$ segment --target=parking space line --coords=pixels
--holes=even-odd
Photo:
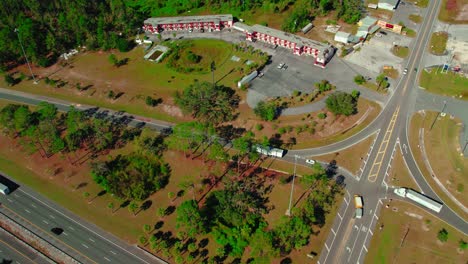
[[[106,259],[109,263],[111,260],[106,257],[103,258]]]
[[[81,245],[86,248],[89,248],[87,245],[82,243]]]
[[[28,209],[24,209],[27,213],[31,213]]]
[[[89,238],[90,241],[94,243],[95,241],[93,239]]]
[[[115,255],[117,254],[117,253],[111,250],[110,252]]]
[[[46,220],[42,220],[42,222],[46,223],[44,224],[49,224]]]

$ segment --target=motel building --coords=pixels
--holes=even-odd
[[[278,30],[259,25],[249,26],[239,22],[233,24],[233,28],[246,34],[246,40],[253,41],[260,41],[271,44],[280,46],[292,50],[294,55],[305,55],[315,57],[314,65],[325,68],[326,63],[330,60],[334,53],[334,49],[331,45],[322,43]]]
[[[153,34],[158,34],[163,31],[198,30],[219,31],[224,28],[228,28],[232,27],[233,23],[233,19],[232,15],[228,14],[224,14],[222,15],[192,16],[174,17],[164,17],[150,18],[144,21],[144,25],[143,28],[144,30]]]

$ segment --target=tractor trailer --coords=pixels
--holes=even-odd
[[[405,197],[417,203],[438,213],[440,212],[443,206],[444,205],[422,194],[410,189],[404,188],[399,188],[394,190],[394,193],[402,197]]]
[[[354,195],[354,199],[355,209],[355,217],[358,219],[362,218],[363,214],[363,201],[362,196],[356,195]]]

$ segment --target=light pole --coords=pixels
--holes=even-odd
[[[32,82],[35,84],[39,83],[38,82],[35,77],[32,71],[32,69],[30,65],[24,49],[21,39],[19,35],[19,31],[16,27],[14,31],[15,33],[16,31],[18,38],[19,42],[22,49],[23,54],[25,58],[30,72],[34,81]]]
[[[292,183],[290,197],[289,206],[285,214],[288,216],[291,216],[292,205],[292,201],[293,197],[294,186],[296,171],[296,167],[298,155],[294,155],[294,169]]]
[[[430,131],[431,131],[436,121],[440,114],[440,113],[444,112],[444,111],[446,107],[446,103],[447,103],[444,99],[444,104],[442,109],[436,116],[432,124],[431,123]]]

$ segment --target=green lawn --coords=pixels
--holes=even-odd
[[[406,36],[413,38],[416,36],[416,31],[413,30],[409,28],[404,27],[403,31],[406,32]]]
[[[373,82],[367,82],[367,81],[360,86],[362,86],[366,88],[377,92],[382,94],[386,94],[387,93],[387,89],[379,88],[381,89],[379,89],[377,84]]]
[[[422,71],[420,81],[420,86],[424,88],[428,91],[433,93],[450,96],[455,96],[459,98],[464,100],[468,100],[468,79],[459,74],[453,72],[441,73],[438,68],[430,70],[430,72]]]
[[[420,15],[414,14],[410,14],[409,17],[410,20],[414,22],[419,24],[420,23],[422,22],[422,17]]]
[[[446,32],[434,32],[432,35],[429,46],[430,52],[435,55],[443,55],[445,52],[448,39],[448,33]]]
[[[145,52],[143,47],[136,47],[132,51],[125,53],[114,52],[119,59],[128,58],[128,64],[117,68],[108,61],[109,52],[89,52],[81,53],[71,59],[69,66],[63,68],[57,65],[47,69],[37,69],[37,75],[43,77],[48,76],[52,79],[64,81],[68,83],[62,88],[51,87],[42,80],[35,86],[29,81],[24,81],[10,88],[13,89],[57,98],[83,104],[94,105],[128,112],[134,114],[177,123],[182,118],[170,112],[170,107],[174,93],[181,90],[197,80],[212,82],[212,76],[210,72],[196,73],[180,73],[166,66],[168,57],[161,63],[150,62],[143,59]],[[219,40],[209,39],[198,39],[192,41],[193,45],[191,49],[198,55],[202,56],[202,68],[214,61],[216,65],[214,77],[218,84],[235,88],[235,80],[239,79],[247,73],[248,67],[245,63],[248,59],[261,66],[263,59],[259,53],[246,50],[235,51],[233,44]],[[150,107],[145,104],[146,95],[163,99],[162,105],[155,107]],[[107,94],[111,90],[115,93],[124,93],[121,97],[116,100],[108,99]],[[88,90],[80,92],[76,89],[76,83],[80,83],[82,87],[91,86]],[[237,62],[230,59],[234,55],[241,59]],[[2,79],[0,84],[4,84]]]
[[[398,46],[394,46],[391,51],[394,55],[399,57],[401,58],[405,58],[407,57],[409,53],[409,49],[408,47]]]

